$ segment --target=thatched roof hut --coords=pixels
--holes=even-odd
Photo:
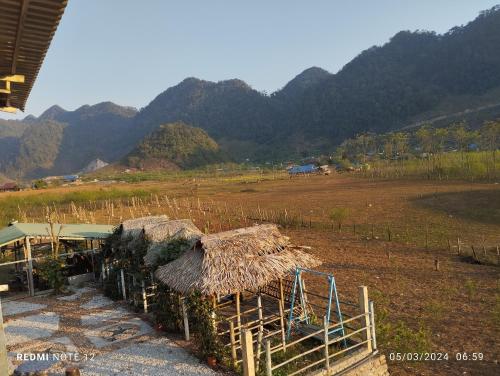
[[[185,247],[188,249],[198,242],[203,234],[194,224],[191,220],[185,219],[179,220],[170,220],[144,226],[144,237],[149,243],[148,251],[144,258],[144,264],[147,266],[153,266],[157,261],[161,255],[162,250],[166,248],[167,245],[177,240],[185,240]]]
[[[198,290],[205,295],[219,294],[224,295],[243,291],[247,289],[254,290],[280,278],[285,277],[298,266],[311,268],[320,264],[319,260],[289,242],[289,238],[282,235],[276,225],[268,224],[239,229],[220,233],[202,236],[195,246],[186,252],[178,259],[166,265],[159,267],[156,273],[157,279],[171,288],[183,294]]]
[[[157,216],[150,216],[132,219],[126,220],[120,225],[121,231],[121,236],[122,240],[129,240],[132,238],[136,238],[140,236],[145,226],[150,225],[158,224],[169,220],[168,216],[164,215]]]

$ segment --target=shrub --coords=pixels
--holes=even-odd
[[[335,208],[331,210],[330,214],[330,218],[333,222],[337,222],[339,232],[343,231],[342,230],[342,226],[345,220],[349,217],[350,211],[348,208]]]
[[[402,353],[409,352],[428,352],[431,346],[430,333],[422,321],[420,324],[418,330],[413,329],[401,320],[393,322],[389,320],[388,311],[386,307],[387,299],[379,292],[375,292],[376,301],[375,305],[376,311],[375,317],[376,321],[375,325],[377,340],[381,348],[394,352],[398,352]]]
[[[160,284],[158,287],[157,293],[155,297],[157,303],[154,310],[156,324],[162,327],[162,329],[177,332],[182,328],[182,317],[180,303],[180,295],[174,292],[164,285]]]
[[[469,279],[467,279],[464,284],[464,287],[466,291],[466,293],[470,301],[473,298],[477,290],[477,286],[475,282],[473,280]]]
[[[104,280],[104,292],[105,296],[106,296],[113,300],[119,300],[122,298],[121,291],[119,291],[117,279],[118,277],[118,272],[113,269],[112,268],[109,272],[107,279]]]
[[[200,293],[197,292],[190,295],[187,300],[188,311],[197,346],[201,356],[206,357],[213,356],[221,363],[227,356],[227,352],[224,346],[220,341],[214,326],[214,320],[216,320],[214,309],[211,301],[202,296]]]
[[[48,258],[39,264],[38,268],[40,276],[47,284],[51,288],[53,289],[55,294],[63,292],[64,282],[65,284],[65,278],[63,272],[64,263],[56,258]]]
[[[48,185],[46,181],[42,179],[38,179],[40,180],[36,180],[33,184],[33,188],[38,189],[43,189],[48,187]]]

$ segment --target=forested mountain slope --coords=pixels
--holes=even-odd
[[[465,26],[457,27],[442,35],[425,31],[400,31],[383,46],[374,46],[362,52],[335,74],[316,67],[306,69],[281,89],[269,95],[257,91],[239,79],[216,82],[188,78],[160,94],[140,111],[106,102],[69,111],[54,105],[38,118],[29,115],[23,122],[0,122],[0,173],[30,177],[79,171],[91,161],[98,158],[110,162],[121,160],[162,124],[182,122],[204,130],[232,160],[273,161],[330,152],[345,139],[362,132],[383,133],[430,119],[444,119],[438,124],[465,119],[479,125],[484,120],[500,117],[500,106],[490,106],[500,101],[500,6],[480,13],[477,18]],[[47,147],[33,147],[27,132],[33,132],[37,126],[37,136]]]

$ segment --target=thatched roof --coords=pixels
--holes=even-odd
[[[298,266],[311,268],[320,265],[320,261],[289,242],[289,238],[282,235],[276,225],[267,225],[256,226],[214,234],[202,236],[199,242],[178,259],[166,265],[159,267],[156,273],[158,280],[175,290],[182,293],[187,293],[197,290],[205,295],[220,294],[228,294],[243,291],[247,289],[254,290],[267,284],[281,277],[285,277]]]
[[[157,224],[168,221],[168,217],[165,215],[161,215],[157,216],[150,216],[132,219],[127,220],[123,222],[120,226],[121,230],[121,236],[122,240],[128,240],[139,237],[143,231],[144,227],[148,225]]]
[[[153,266],[156,262],[161,252],[166,246],[169,243],[176,240],[187,240],[187,249],[195,245],[199,240],[203,234],[194,224],[191,220],[185,219],[180,220],[171,220],[148,225],[144,226],[144,238],[150,242],[147,253],[144,258],[144,262],[146,266]]]

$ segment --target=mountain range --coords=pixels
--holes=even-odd
[[[188,78],[160,94],[141,110],[106,102],[67,111],[56,105],[48,109],[40,117],[28,116],[21,121],[0,121],[0,173],[13,178],[32,178],[46,175],[71,173],[82,170],[88,163],[96,159],[114,162],[129,161],[132,152],[136,164],[138,147],[157,151],[158,145],[176,149],[169,142],[154,143],[155,132],[164,124],[181,122],[190,127],[201,128],[207,135],[204,146],[214,140],[225,160],[242,161],[248,159],[258,162],[281,160],[331,152],[340,142],[361,132],[382,133],[422,123],[429,119],[440,119],[445,122],[465,119],[473,126],[487,119],[500,117],[500,5],[483,12],[467,25],[454,28],[444,34],[425,31],[402,31],[393,36],[385,45],[372,47],[362,52],[334,75],[318,67],[309,68],[295,77],[281,89],[269,95],[260,92],[238,79],[214,82]],[[183,135],[201,136],[190,128]],[[216,161],[211,156],[206,163]]]

